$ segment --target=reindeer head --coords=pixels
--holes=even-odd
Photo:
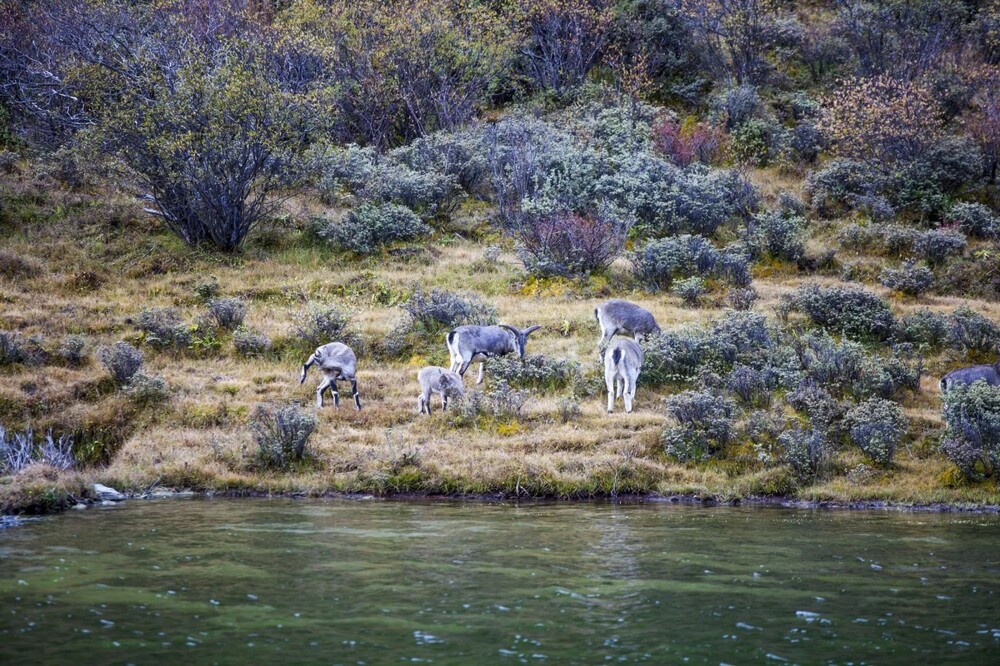
[[[539,325],[534,325],[522,330],[520,330],[510,325],[500,324],[499,326],[511,332],[514,336],[517,354],[523,361],[525,354],[525,349],[528,336],[535,331],[542,327]]]

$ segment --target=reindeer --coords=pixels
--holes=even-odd
[[[643,361],[643,352],[640,346],[634,340],[626,338],[619,338],[612,341],[604,353],[605,377],[608,394],[607,412],[612,414],[616,397],[624,397],[625,409],[626,413],[631,413],[637,379],[639,375]]]
[[[339,393],[337,389],[337,381],[343,380],[350,381],[354,400],[357,410],[362,409],[356,379],[356,356],[351,348],[341,342],[332,342],[317,348],[302,368],[300,383],[304,383],[309,369],[313,364],[317,364],[324,376],[316,391],[318,408],[322,408],[324,404],[323,394],[329,387],[334,399],[335,407],[339,408]]]
[[[595,317],[601,329],[601,338],[597,347],[600,352],[616,333],[628,333],[635,337],[652,335],[660,332],[660,327],[651,313],[638,305],[622,300],[614,299],[605,302],[594,310]]]
[[[958,369],[948,373],[942,378],[940,383],[941,391],[945,392],[960,384],[971,384],[977,381],[982,380],[992,386],[1000,386],[1000,359],[994,365],[979,365]]]
[[[460,397],[464,394],[462,378],[456,373],[437,366],[428,366],[418,372],[418,381],[422,391],[418,399],[418,405],[419,413],[431,414],[430,398],[433,393],[441,394],[442,404],[442,411],[446,411],[450,399]]]
[[[523,330],[504,324],[491,326],[467,325],[458,327],[449,332],[446,339],[451,358],[451,371],[456,372],[463,377],[470,364],[477,361],[480,363],[477,384],[481,384],[484,376],[484,364],[487,359],[516,352],[522,360],[525,355],[525,348],[528,336],[542,326],[534,325]]]

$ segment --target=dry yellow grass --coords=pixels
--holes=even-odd
[[[605,495],[613,491],[701,494],[736,497],[784,488],[774,474],[737,475],[712,466],[684,466],[666,459],[658,440],[665,418],[661,403],[666,393],[640,389],[635,413],[606,415],[600,379],[575,420],[562,424],[556,416],[558,393],[536,393],[517,424],[479,429],[454,428],[438,410],[430,417],[416,414],[416,371],[426,363],[448,365],[444,339],[421,356],[386,364],[361,356],[358,377],[365,408],[357,413],[346,399],[341,409],[324,408],[309,446],[314,460],[287,473],[258,472],[246,464],[254,444],[246,427],[248,414],[257,403],[298,401],[312,410],[318,374],[298,385],[302,355],[287,353],[264,359],[239,358],[225,337],[219,350],[204,353],[147,351],[146,372],[164,377],[171,396],[160,405],[138,405],[107,386],[106,372],[93,357],[96,346],[137,338],[131,319],[145,307],[175,307],[189,322],[205,311],[193,288],[200,281],[215,278],[221,295],[246,297],[249,307],[246,323],[277,340],[290,336],[296,312],[311,303],[335,304],[353,313],[352,326],[368,341],[383,339],[401,316],[400,308],[371,301],[370,286],[377,283],[388,293],[407,293],[414,287],[475,291],[497,307],[503,321],[517,325],[540,324],[545,327],[531,338],[528,351],[595,364],[598,333],[592,309],[607,297],[623,295],[648,307],[665,327],[703,324],[721,314],[721,302],[697,310],[682,307],[678,298],[666,294],[620,293],[614,278],[575,285],[529,282],[510,254],[490,268],[481,263],[484,246],[452,236],[438,237],[425,254],[411,260],[384,258],[350,262],[311,242],[300,228],[262,234],[239,258],[221,257],[187,248],[142,218],[129,201],[54,192],[43,194],[23,184],[5,192],[15,207],[4,227],[0,248],[41,266],[36,275],[0,276],[0,329],[45,337],[50,348],[66,335],[80,333],[89,338],[92,361],[82,368],[17,366],[0,370],[0,421],[7,426],[66,429],[119,440],[109,464],[60,475],[36,471],[0,481],[0,498],[8,506],[38,504],[97,480],[132,491],[155,483],[200,489],[275,492],[416,492],[562,496]],[[903,455],[897,470],[860,483],[842,479],[796,490],[801,498],[1000,503],[996,489],[953,486],[944,460],[921,451]],[[778,300],[806,278],[763,270],[758,277],[759,309],[771,313]],[[922,392],[905,405],[908,414],[932,427],[940,423],[935,377],[927,377]],[[937,297],[894,303],[899,312],[919,307],[947,310],[967,301]],[[1000,321],[1000,304],[972,301],[972,307]],[[298,212],[323,213],[315,201],[295,201]],[[949,362],[945,358],[930,365],[939,371]]]

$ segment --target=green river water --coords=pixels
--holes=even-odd
[[[662,504],[510,504],[357,500],[197,500],[135,501],[51,517],[0,532],[0,664],[299,663],[346,664],[600,664],[604,663],[695,664],[1000,664],[1000,517],[992,515],[787,510],[771,508],[708,508]]]

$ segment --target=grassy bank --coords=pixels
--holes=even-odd
[[[0,329],[18,332],[46,353],[45,362],[12,364],[0,369],[0,422],[8,428],[73,433],[82,465],[76,470],[60,472],[40,466],[0,479],[0,509],[57,507],[98,481],[125,491],[139,491],[153,484],[202,490],[321,494],[333,492],[418,493],[576,498],[625,493],[694,494],[727,499],[770,495],[841,503],[876,499],[893,503],[999,504],[1000,493],[992,482],[977,485],[962,481],[936,447],[942,425],[937,384],[942,372],[962,361],[945,353],[927,359],[921,389],[902,402],[911,425],[892,467],[868,467],[859,451],[844,448],[831,463],[831,474],[818,481],[802,482],[786,467],[765,467],[738,453],[698,464],[676,462],[666,455],[659,437],[667,419],[662,400],[680,387],[639,388],[634,414],[607,414],[595,348],[598,336],[593,307],[608,297],[625,297],[647,306],[666,329],[707,322],[723,314],[722,298],[708,297],[703,308],[684,308],[676,295],[627,290],[624,265],[615,264],[607,274],[581,281],[529,279],[512,253],[504,252],[496,262],[482,258],[490,239],[475,239],[476,211],[467,211],[418,251],[369,259],[350,258],[317,242],[307,229],[306,213],[338,214],[307,198],[288,202],[286,220],[255,236],[240,256],[226,257],[189,249],[142,215],[138,205],[97,190],[66,192],[29,173],[4,184],[0,279]],[[544,326],[529,342],[529,353],[580,362],[584,386],[575,387],[580,412],[561,418],[559,405],[570,389],[532,390],[519,417],[455,426],[447,414],[418,415],[416,373],[423,365],[449,363],[443,339],[416,345],[409,357],[377,358],[373,356],[402,315],[398,306],[416,287],[474,291],[498,308],[502,322]],[[373,353],[360,355],[358,380],[366,408],[356,413],[349,404],[321,409],[307,459],[286,472],[264,471],[252,464],[254,444],[246,421],[257,403],[298,401],[312,410],[317,374],[300,386],[297,373],[307,353],[291,336],[297,313],[312,303],[335,304],[352,313],[351,326]],[[206,283],[213,293],[247,300],[246,323],[276,341],[273,352],[253,359],[237,355],[229,333],[218,332],[180,350],[157,350],[144,343],[134,321],[143,308],[172,307],[191,323],[204,314]],[[96,349],[120,340],[132,341],[146,352],[145,372],[165,379],[166,395],[140,396],[117,388],[97,358]],[[756,309],[772,317],[781,297],[805,281],[834,282],[835,278],[800,274],[794,266],[770,264],[755,266]],[[928,295],[916,300],[873,286],[900,315],[921,307],[946,312],[964,303],[998,321],[1000,308],[996,303]],[[62,361],[57,350],[70,335],[86,336],[86,360],[79,367]],[[766,194],[774,175],[759,171],[755,177]],[[813,236],[811,244],[831,242],[832,232]]]

